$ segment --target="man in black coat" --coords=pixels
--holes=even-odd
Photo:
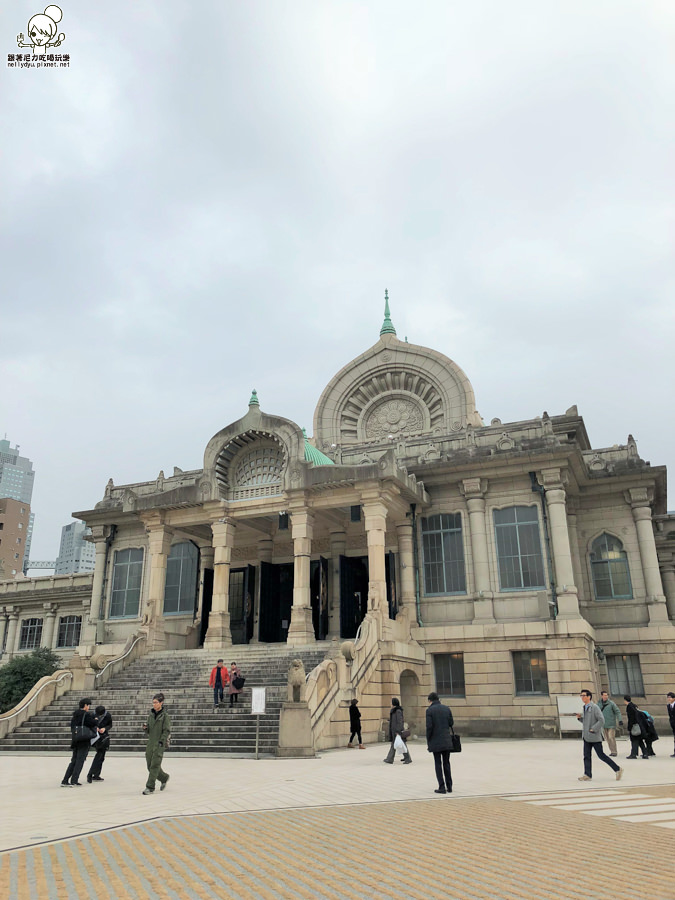
[[[110,739],[109,732],[112,727],[112,716],[103,705],[96,707],[96,718],[97,730],[100,736],[93,746],[96,752],[95,756],[87,776],[88,783],[105,780],[101,777],[101,772],[107,751],[110,745]]]
[[[79,701],[79,707],[73,714],[70,724],[72,736],[71,744],[72,754],[71,760],[61,783],[62,787],[80,786],[79,776],[89,751],[90,743],[90,737],[96,733],[96,721],[93,714],[89,712],[91,701],[88,697]],[[83,726],[91,731],[91,736],[78,736],[76,729]]]
[[[670,725],[673,733],[675,739],[675,692],[668,692],[667,697],[667,710],[669,718]],[[670,756],[675,758],[675,752]]]
[[[426,731],[428,751],[433,753],[434,757],[435,769],[439,787],[435,792],[441,794],[452,793],[452,781],[449,757],[452,744],[451,733],[454,723],[452,712],[448,706],[441,704],[437,693],[433,692],[427,696],[430,704],[426,711]]]

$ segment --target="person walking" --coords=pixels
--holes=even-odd
[[[163,755],[170,742],[171,720],[163,705],[165,697],[161,692],[153,696],[153,707],[146,722],[142,726],[148,737],[146,748],[146,762],[148,770],[148,776],[146,787],[142,792],[145,796],[154,792],[156,779],[160,781],[160,792],[165,789],[170,777],[162,768]]]
[[[71,742],[72,756],[61,783],[61,787],[80,786],[79,777],[90,748],[90,742],[96,733],[96,721],[93,714],[89,712],[91,703],[90,698],[84,698],[79,701],[79,707],[74,712],[71,718],[70,725],[72,737]]]
[[[602,691],[600,701],[598,705],[603,714],[604,720],[604,737],[608,744],[611,757],[617,757],[616,732],[617,728],[622,724],[621,712],[615,702],[611,700],[607,691]]]
[[[105,781],[101,776],[101,771],[110,742],[109,732],[112,727],[112,716],[103,705],[98,705],[95,710],[96,716],[96,725],[99,736],[98,740],[92,745],[95,751],[95,756],[87,776],[87,782],[91,783],[94,781]]]
[[[675,692],[667,692],[667,709],[670,725],[673,732],[674,740],[675,740]],[[671,757],[675,757],[675,752],[672,752]]]
[[[654,720],[650,713],[646,710],[639,710],[643,717],[644,727],[645,733],[644,740],[648,757],[655,756],[655,752],[653,749],[653,743],[659,739]]]
[[[229,674],[229,685],[228,690],[231,709],[238,701],[238,696],[241,691],[241,688],[237,688],[234,683],[235,679],[241,678],[241,673],[236,663],[232,662]]]
[[[358,708],[358,699],[352,699],[349,707],[350,725],[350,737],[348,745],[348,748],[354,748],[353,740],[355,736],[357,736],[359,749],[365,749],[365,746],[362,741],[361,726],[361,714]]]
[[[209,686],[214,689],[213,704],[214,712],[218,710],[219,704],[223,702],[224,687],[229,685],[230,679],[227,667],[225,667],[222,658],[217,660],[217,664],[211,671],[209,682]]]
[[[412,762],[411,757],[404,739],[402,733],[405,727],[403,709],[398,698],[392,698],[392,706],[390,711],[389,732],[389,737],[391,744],[389,752],[387,756],[384,760],[385,763],[394,764],[396,749],[395,742],[399,737],[405,748],[403,752],[403,763],[408,764]]]
[[[590,690],[585,689],[580,692],[581,699],[584,705],[583,713],[576,713],[577,718],[582,721],[583,754],[584,762],[584,775],[579,777],[580,781],[592,780],[592,751],[616,773],[616,780],[620,780],[624,770],[605,754],[602,747],[602,733],[604,725],[604,717],[598,705],[592,702],[592,694]]]
[[[623,699],[626,705],[627,721],[627,728],[631,744],[631,752],[627,759],[638,759],[638,749],[641,751],[643,759],[649,759],[644,739],[646,735],[645,718],[632,700],[630,695],[626,694]]]
[[[450,762],[450,752],[452,744],[451,731],[454,725],[453,715],[449,707],[441,703],[437,693],[431,692],[427,698],[430,704],[426,711],[426,734],[428,751],[433,753],[438,787],[435,792],[439,794],[452,793],[452,780]]]

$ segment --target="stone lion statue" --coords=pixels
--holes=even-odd
[[[304,666],[301,659],[294,659],[291,664],[288,671],[288,700],[294,702],[300,702],[305,700],[305,689],[306,679]]]

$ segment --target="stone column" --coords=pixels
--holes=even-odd
[[[487,490],[487,479],[471,478],[463,481],[459,487],[467,502],[474,581],[474,624],[495,623],[492,585],[490,577],[489,557],[485,511],[485,494]]]
[[[259,643],[260,622],[261,614],[261,593],[262,567],[260,567],[256,581],[254,603],[254,620],[253,635],[250,643]],[[274,540],[270,535],[259,539],[257,544],[258,550],[258,561],[272,564],[274,549]]]
[[[670,562],[661,566],[662,580],[665,592],[668,615],[671,620],[675,621],[675,562]]]
[[[0,611],[0,657],[2,656],[3,650],[3,646],[5,646],[5,640],[7,635],[7,631],[9,622],[6,609],[2,608]]]
[[[45,612],[45,620],[42,633],[41,647],[52,649],[53,647],[55,635],[55,623],[57,607],[54,604],[46,603],[43,605]]]
[[[231,558],[236,526],[232,518],[226,517],[212,524],[214,555],[214,578],[212,604],[208,629],[204,643],[204,648],[223,648],[231,646],[232,642],[230,626],[229,601],[229,582]]]
[[[648,607],[650,624],[655,624],[668,622],[668,611],[659,569],[658,558],[652,522],[652,513],[650,504],[653,497],[652,490],[645,488],[632,488],[625,492],[625,499],[631,506],[636,528],[640,556],[646,592],[646,600]]]
[[[412,623],[416,621],[416,607],[413,538],[413,528],[411,520],[397,525],[398,543],[400,566],[400,595],[401,611],[406,611]]]
[[[83,618],[83,626],[80,640],[80,644],[95,644],[97,639],[97,624],[102,617],[103,593],[106,571],[106,540],[109,530],[109,526],[93,526],[92,535],[95,545],[96,554],[91,597],[88,613]]]
[[[369,572],[368,612],[376,611],[382,615],[387,607],[386,584],[385,553],[387,508],[384,502],[380,500],[363,501],[362,506],[364,517],[367,541]]]
[[[570,542],[575,583],[579,595],[584,599],[582,590],[583,582],[583,569],[582,560],[579,549],[579,543],[577,523],[577,507],[573,500],[567,497],[567,514],[569,538]]]
[[[346,554],[346,534],[344,530],[340,529],[330,533],[331,576],[330,587],[330,603],[329,616],[328,639],[339,638],[340,632],[340,557]]]
[[[312,617],[310,587],[310,568],[311,546],[313,534],[313,517],[307,509],[302,509],[291,512],[291,523],[294,548],[294,577],[293,602],[290,626],[288,631],[287,642],[288,646],[300,646],[313,642],[315,638]]]
[[[545,493],[557,593],[558,619],[581,618],[580,614],[577,588],[575,584],[566,508],[566,494],[562,480],[562,473],[560,469],[546,469],[541,471],[541,482],[545,489]]]
[[[200,547],[200,566],[199,589],[199,593],[197,613],[197,617],[200,621],[203,614],[204,590],[205,570],[214,568],[214,550],[212,546]]]
[[[149,563],[150,568],[148,593],[143,614],[143,625],[148,629],[148,644],[150,650],[159,650],[164,648],[166,643],[163,616],[163,608],[166,579],[167,558],[169,553],[173,536],[173,531],[163,525],[147,527]]]
[[[19,611],[18,607],[11,606],[6,608],[9,615],[8,626],[8,635],[6,645],[6,654],[8,659],[12,659],[16,651],[18,618]]]

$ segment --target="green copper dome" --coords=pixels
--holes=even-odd
[[[306,430],[302,428],[305,446],[304,455],[305,460],[309,462],[313,465],[334,465],[334,461],[320,451],[313,445],[312,445],[307,437]]]
[[[396,335],[396,331],[392,323],[390,316],[388,290],[385,290],[385,315],[383,324],[380,333],[381,336],[385,334],[391,334]]]

